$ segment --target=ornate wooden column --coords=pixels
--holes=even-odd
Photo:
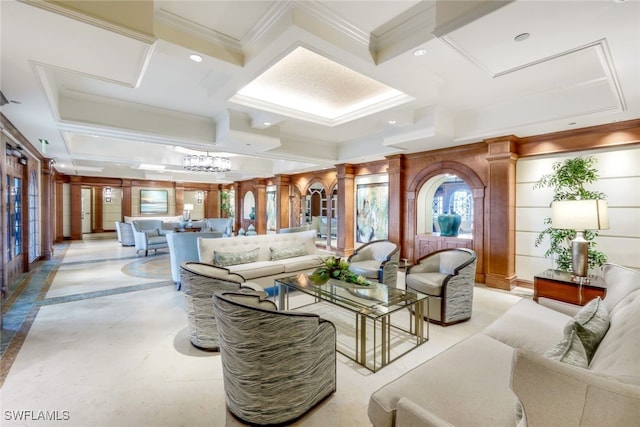
[[[132,184],[131,180],[122,180],[121,186],[122,192],[121,208],[122,218],[121,220],[124,220],[124,216],[131,216],[132,202]]]
[[[403,171],[405,157],[401,154],[387,157],[388,161],[388,181],[389,185],[388,190],[388,239],[393,242],[402,246],[402,237],[404,234],[406,221],[401,220],[405,215],[405,191]],[[406,248],[401,247],[401,253],[403,257],[406,256]]]
[[[223,189],[222,184],[212,185],[204,194],[205,212],[205,218],[214,218],[221,217],[220,200],[220,193]]]
[[[52,209],[52,195],[55,194],[54,187],[52,161],[49,159],[44,159],[41,163],[41,216],[42,220],[40,221],[41,227],[41,259],[48,260],[52,259],[53,247],[52,228],[55,223],[55,215]]]
[[[266,210],[266,180],[262,179],[258,179],[254,187],[255,189],[255,216],[254,224],[257,234],[266,234],[266,227],[267,229],[266,220],[267,213]]]
[[[484,250],[486,267],[485,283],[489,286],[509,290],[514,287],[516,278],[515,269],[515,178],[517,154],[515,152],[515,146],[518,139],[514,136],[507,136],[484,141],[488,143],[488,153],[487,160],[489,164],[488,181],[487,215],[488,223],[485,228],[485,245]]]
[[[72,176],[70,184],[70,236],[71,240],[82,240],[82,177]]]
[[[290,201],[289,197],[291,192],[290,185],[291,181],[289,176],[276,175],[275,179],[276,191],[276,207],[277,211],[276,216],[276,229],[286,228],[291,226],[289,218],[290,218]]]
[[[338,219],[337,240],[337,246],[336,250],[340,256],[347,256],[353,253],[355,240],[354,235],[355,195],[355,169],[353,165],[346,164],[336,165],[337,170],[338,188],[338,209],[339,215]]]

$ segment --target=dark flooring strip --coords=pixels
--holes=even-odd
[[[52,259],[38,263],[16,290],[12,296],[13,298],[9,307],[3,306],[3,320],[0,353],[2,361],[0,368],[0,387],[2,386],[15,360],[39,311],[40,306],[37,302],[43,299],[50,287],[60,264],[69,247],[68,244],[57,245]]]
[[[85,300],[95,298],[126,293],[157,288],[169,286],[175,286],[174,281],[167,280],[163,281],[117,288],[100,291],[90,292],[79,294],[64,296],[48,298],[38,302],[41,306],[57,304],[69,302]]]

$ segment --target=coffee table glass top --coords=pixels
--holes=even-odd
[[[275,279],[276,284],[283,285],[314,296],[371,318],[377,318],[388,315],[395,311],[402,309],[426,298],[426,295],[414,292],[408,292],[404,290],[390,287],[380,283],[373,283],[368,286],[362,286],[330,278],[326,283],[318,285],[312,282],[306,274],[302,274]]]

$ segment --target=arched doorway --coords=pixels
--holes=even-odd
[[[444,161],[431,164],[418,173],[407,187],[407,228],[406,239],[403,243],[407,249],[407,258],[412,262],[429,253],[439,249],[459,247],[469,247],[476,252],[478,259],[478,266],[476,272],[476,277],[482,279],[484,275],[483,257],[484,241],[484,193],[485,185],[478,175],[472,169],[461,163],[450,161]],[[449,179],[447,175],[455,176],[469,187],[452,199],[452,204],[460,203],[458,198],[466,197],[468,203],[472,202],[471,213],[472,217],[465,226],[469,231],[463,235],[455,237],[442,237],[434,232],[433,223],[434,211],[432,206],[428,209],[424,208],[428,200],[432,204],[439,187]]]

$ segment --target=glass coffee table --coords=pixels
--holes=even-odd
[[[291,309],[290,304],[292,291],[300,291],[306,298],[296,297],[296,309],[303,308],[307,311],[316,313],[336,324],[339,337],[337,351],[374,372],[378,370],[429,340],[429,322],[424,320],[423,306],[428,307],[428,295],[390,287],[376,282],[368,286],[361,286],[330,278],[326,283],[319,285],[313,283],[305,273],[276,279],[278,306],[280,310]]]

